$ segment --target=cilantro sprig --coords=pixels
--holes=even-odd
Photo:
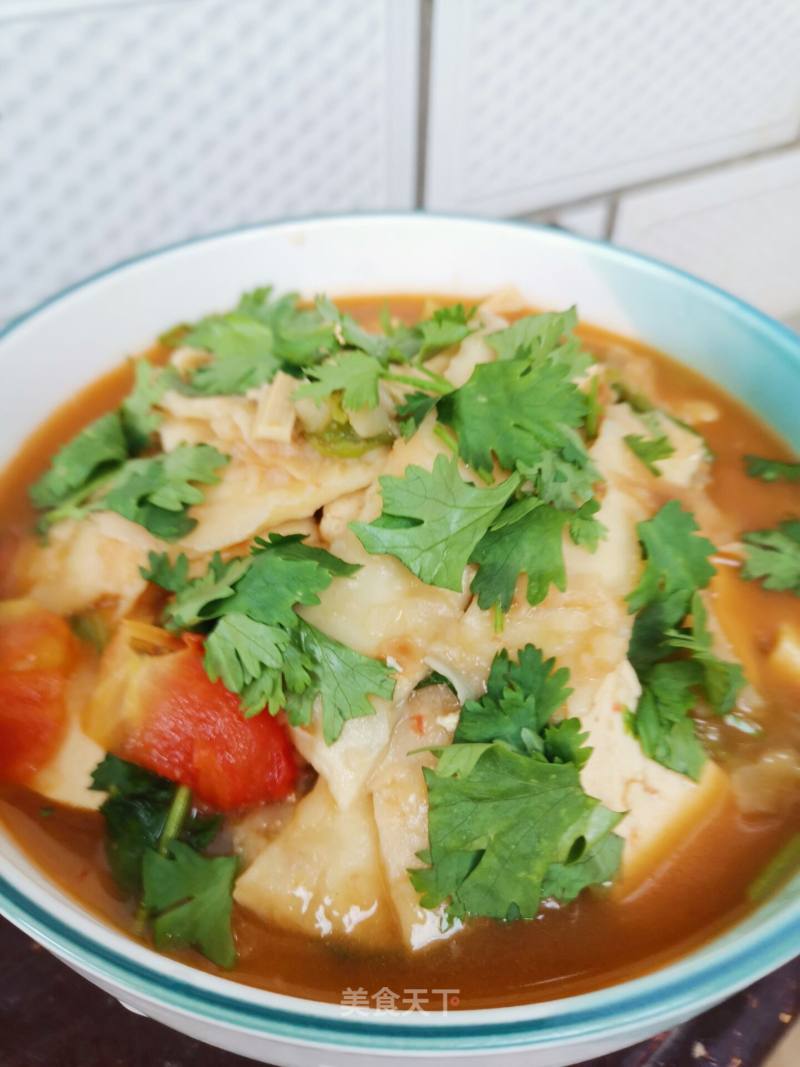
[[[375,713],[369,695],[390,699],[394,690],[393,672],[382,662],[356,652],[304,621],[297,613],[296,606],[319,604],[319,595],[335,577],[347,577],[360,569],[323,550],[305,544],[301,535],[280,536],[272,533],[267,540],[257,539],[249,556],[224,561],[217,554],[203,575],[190,579],[187,559],[182,555],[172,564],[164,554],[152,553],[144,577],[175,595],[165,610],[166,625],[172,630],[197,629],[206,634],[204,664],[208,676],[240,695],[244,712],[251,716],[266,708],[272,715],[284,708],[294,726],[310,723],[315,699],[320,698],[324,739],[332,745],[348,719]]]
[[[776,591],[789,591],[800,597],[800,519],[791,519],[780,523],[777,528],[754,531],[745,534],[742,539],[745,545],[745,561],[741,576],[748,580],[761,581],[765,589]]]
[[[106,854],[114,880],[125,894],[139,899],[139,924],[150,925],[157,948],[193,946],[221,967],[233,967],[237,957],[231,929],[232,891],[239,860],[234,856],[209,857],[201,854],[218,834],[222,818],[192,811],[191,794],[186,786],[179,786],[113,755],[107,755],[92,773],[92,788],[108,794],[100,809],[106,825]]]
[[[140,525],[162,540],[173,541],[188,534],[197,524],[189,513],[192,505],[203,502],[204,493],[198,486],[217,484],[220,479],[217,472],[230,458],[208,444],[179,445],[174,451],[147,458],[130,459],[109,470],[103,470],[86,481],[79,489],[40,516],[38,527],[43,532],[58,522],[68,518],[78,520],[93,512],[113,511]]]
[[[369,553],[394,555],[424,582],[457,591],[461,589],[464,569],[475,548],[520,482],[517,474],[490,488],[478,488],[461,478],[456,460],[438,455],[430,472],[418,466],[408,466],[402,478],[387,476],[380,477],[383,500],[383,514],[370,524],[354,523],[350,526]]]
[[[521,651],[515,664],[504,651],[494,658],[484,697],[464,704],[453,744],[439,751],[436,769],[424,769],[429,799],[429,848],[418,855],[425,867],[408,872],[424,906],[433,908],[446,901],[450,919],[479,915],[505,920],[535,917],[545,896],[568,903],[589,885],[610,881],[619,869],[623,841],[612,831],[624,815],[607,810],[598,800],[587,795],[580,784],[579,769],[589,754],[578,720],[550,721],[569,694],[567,673],[529,644]]]
[[[207,444],[177,446],[172,452],[144,457],[162,418],[156,407],[166,389],[175,384],[175,376],[169,368],[159,369],[142,358],[134,362],[134,386],[117,410],[101,416],[82,430],[55,454],[46,473],[28,489],[31,502],[41,513],[37,527],[42,534],[62,519],[81,519],[91,511],[112,510],[141,525],[163,540],[171,541],[189,533],[197,523],[188,513],[192,505],[202,502],[204,495],[199,486],[218,483],[218,471],[230,458]]]
[[[721,660],[712,650],[712,637],[707,626],[707,615],[699,591],[707,586],[715,571],[709,559],[715,550],[712,543],[700,535],[694,518],[675,499],[664,505],[654,517],[637,525],[646,564],[638,583],[627,599],[630,612],[637,612],[628,653],[643,688],[636,709],[628,714],[628,724],[647,756],[678,772],[698,780],[705,762],[705,754],[690,713],[704,696],[714,714],[725,715],[731,711],[745,680],[740,665]],[[692,620],[689,628],[680,625],[689,614]]]

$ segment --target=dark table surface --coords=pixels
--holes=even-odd
[[[187,1038],[122,1008],[114,999],[86,982],[5,921],[0,920],[0,1067],[247,1067],[252,1061],[220,1051]],[[694,1021],[633,1048],[592,1062],[594,1067],[759,1067],[800,1010],[800,957]]]

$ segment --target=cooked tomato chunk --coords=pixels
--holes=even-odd
[[[25,785],[46,765],[58,749],[66,726],[65,689],[75,650],[74,638],[64,620],[29,601],[10,601],[0,604],[0,779]]]
[[[294,789],[297,773],[293,749],[284,725],[266,712],[250,719],[244,718],[238,697],[221,684],[209,681],[202,664],[202,647],[192,642],[185,650],[171,657],[172,664],[143,681],[141,692],[142,714],[140,722],[122,742],[120,755],[169,779],[189,786],[200,800],[218,810],[225,811],[284,798]]]

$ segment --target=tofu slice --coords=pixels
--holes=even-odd
[[[718,765],[708,759],[699,783],[671,770],[645,756],[638,741],[627,732],[624,722],[624,709],[635,707],[640,691],[640,684],[629,662],[625,661],[603,679],[589,708],[580,716],[593,751],[581,775],[584,788],[612,810],[628,812],[616,830],[625,840],[622,875],[617,891],[625,895],[645,878],[675,843],[702,818],[706,818],[715,806],[724,802],[730,789],[729,779]]]
[[[338,807],[324,780],[320,778],[310,793],[300,801],[287,827],[264,850],[236,882],[235,899],[263,919],[314,937],[345,941],[374,949],[397,946],[398,934],[394,910],[386,886],[371,798],[364,792],[346,810]]]

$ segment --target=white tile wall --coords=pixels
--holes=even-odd
[[[800,149],[729,166],[701,176],[680,180],[621,196],[612,238],[618,243],[665,260],[708,279],[777,316],[788,318],[800,315]]]
[[[606,199],[564,207],[548,213],[548,220],[563,228],[584,236],[595,238],[602,238],[608,236],[608,232],[611,212],[611,201]]]
[[[120,259],[189,236],[262,219],[320,211],[413,206],[416,177],[419,0],[27,0],[0,1],[0,321],[63,286]]]
[[[63,286],[115,261],[176,240],[266,218],[326,211],[413,207],[418,198],[428,208],[535,217],[593,237],[605,237],[615,216],[614,238],[694,270],[779,314],[800,318],[800,280],[796,268],[800,221],[800,0],[335,0],[0,0],[0,322]],[[430,110],[418,115],[421,84]],[[423,152],[418,153],[418,130],[428,130]],[[759,159],[730,164],[757,151]]]
[[[432,208],[506,214],[521,213],[784,143],[796,137],[800,126],[800,4],[795,0],[506,0],[435,0],[434,10],[426,204]]]

